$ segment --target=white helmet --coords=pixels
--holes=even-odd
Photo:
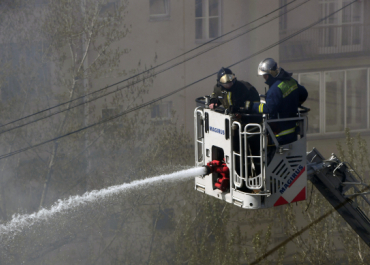
[[[274,59],[270,58],[265,58],[267,59],[262,60],[259,65],[258,68],[258,75],[262,75],[269,74],[273,77],[275,77],[279,74],[280,70],[280,69]]]

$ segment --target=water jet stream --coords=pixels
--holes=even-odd
[[[0,225],[0,237],[10,234],[15,235],[20,232],[26,227],[33,225],[38,222],[47,220],[56,214],[61,213],[86,204],[95,202],[110,196],[119,194],[123,192],[143,187],[144,186],[159,184],[165,181],[170,183],[188,180],[198,175],[203,175],[207,172],[204,167],[199,167],[180,171],[169,174],[134,181],[130,183],[126,183],[119,185],[113,186],[99,190],[95,190],[81,195],[72,196],[67,199],[58,201],[48,209],[42,209],[39,211],[32,214],[18,215],[13,215],[12,220],[5,224]]]

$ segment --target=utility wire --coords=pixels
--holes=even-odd
[[[66,165],[75,159],[79,156],[83,154],[86,150],[94,144],[96,143],[97,139],[101,137],[101,133],[97,138],[95,138],[91,144],[86,148],[67,162],[64,165],[58,166],[61,167]],[[294,8],[286,12],[280,14],[279,17],[299,7],[309,1],[309,0],[298,5]],[[78,180],[77,183],[72,186],[68,189],[63,192],[64,195],[68,190],[69,190],[79,184],[83,178],[82,178]],[[251,22],[228,33],[223,35],[224,36],[239,29],[260,19],[260,18]],[[294,2],[294,1],[280,7],[283,8],[287,6],[287,5]],[[273,11],[265,15],[265,17],[276,11],[276,10]],[[211,42],[212,41],[210,41],[206,43],[206,44]],[[193,50],[200,48],[198,47],[194,49]],[[268,21],[269,22],[275,18],[272,19]],[[219,37],[215,38],[217,39],[221,38]],[[104,128],[101,130],[104,131]],[[0,134],[2,133],[1,131]],[[264,24],[266,24],[265,22]],[[203,46],[204,44],[203,45],[200,46]]]
[[[239,27],[220,36],[206,42],[192,49],[162,63],[156,66],[127,78],[92,92],[81,96],[76,98],[56,105],[34,113],[15,120],[4,124],[0,125],[0,128],[4,126],[9,125],[22,120],[42,113],[78,100],[82,99],[86,97],[102,91],[109,88],[117,85],[124,82],[137,77],[141,75],[149,72],[174,60],[179,58],[210,43],[215,41],[228,35],[253,23],[258,21],[283,8],[298,0],[294,0],[258,18]],[[186,62],[184,61],[167,69],[167,70],[180,64]]]
[[[2,159],[19,153],[39,146],[48,143],[89,128],[94,126],[114,119],[149,105],[160,100],[178,92],[192,85],[202,81],[214,75],[214,73],[179,89],[165,95],[161,97],[123,112],[117,115],[110,118],[85,127],[80,129],[42,143],[7,154],[0,156],[0,159]],[[294,234],[274,248],[267,252],[263,255],[251,263],[251,265],[257,264],[297,237],[306,231],[311,227],[317,224],[336,211],[351,200],[347,200],[331,210],[302,229]],[[247,57],[242,60],[231,65],[230,67],[240,63],[269,49],[291,38],[316,25],[354,3],[359,0],[355,0],[336,11],[332,13],[320,20],[302,29],[276,43],[269,46],[262,50]],[[349,199],[357,197],[359,195],[355,195]],[[369,189],[368,186],[365,190]]]
[[[157,75],[169,70],[179,65],[195,58],[222,45],[231,41],[250,32],[259,28],[280,17],[298,8],[311,0],[306,0],[300,4],[295,7],[268,20],[261,24],[250,29],[231,38],[214,46],[196,54],[182,61],[163,69],[160,71],[138,80],[115,90],[93,98],[89,100],[79,103],[66,109],[61,110],[50,114],[45,116],[23,124],[12,127],[12,128],[1,131],[0,130],[0,134],[2,134],[28,125],[45,119],[58,114],[64,112],[91,102],[103,97],[113,94],[119,91],[134,85],[142,82]],[[150,71],[155,68],[153,68],[146,71],[146,72]]]
[[[177,89],[162,96],[122,112],[109,118],[105,119],[81,128],[77,130],[64,134],[57,137],[34,145],[11,152],[6,154],[0,155],[0,160],[9,157],[26,151],[30,149],[35,148],[40,146],[63,138],[68,136],[85,130],[95,126],[115,119],[130,113],[148,106],[161,100],[171,96],[189,87],[207,79],[216,74],[217,73],[213,73],[196,81],[187,85]],[[229,68],[245,61],[270,49],[288,40],[309,29],[318,24],[349,6],[358,1],[359,0],[354,0],[354,1],[346,5],[323,18],[322,18],[315,22],[278,41],[259,51],[250,55],[247,57],[229,66]]]
[[[6,154],[0,155],[0,160],[23,152],[40,146],[63,138],[90,128],[115,119],[119,117],[123,116],[140,109],[162,100],[187,88],[191,86],[207,79],[215,75],[216,72],[200,79],[180,88],[166,94],[162,96],[122,112],[109,118],[102,120],[79,129],[65,134],[49,140],[42,142],[38,144],[14,151]],[[359,0],[355,0],[334,12],[323,18],[315,22],[276,42],[263,49],[258,52],[254,53],[243,59],[227,67],[231,67],[234,66],[249,59],[266,51],[284,42],[309,29],[318,24],[349,6]]]
[[[99,125],[117,118],[123,116],[140,109],[150,105],[161,100],[170,96],[184,89],[204,80],[214,75],[216,73],[214,73],[205,77],[190,84],[180,88],[165,95],[158,98],[152,100],[148,102],[137,106],[122,112],[109,118],[105,119],[81,128],[77,130],[68,133],[52,139],[42,142],[38,144],[21,149],[18,150],[7,154],[1,155],[0,156],[0,160],[5,158],[28,150],[51,142],[56,141],[67,136],[80,132],[86,129],[88,129],[97,125]]]
[[[294,234],[274,248],[264,254],[251,263],[251,265],[254,265],[259,263],[266,258],[291,241],[295,238],[302,234],[310,228],[320,222],[343,206],[351,200],[359,195],[354,195],[346,201],[340,204],[336,207],[332,209],[325,214],[303,228],[299,231]],[[249,56],[238,62],[231,65],[230,67],[242,62],[275,46],[291,38],[316,25],[347,7],[358,1],[356,0],[346,5],[340,9],[332,13],[320,20],[306,27],[299,31],[298,31],[293,34],[274,44],[269,46],[262,50]],[[135,110],[151,104],[168,96],[168,94],[157,99],[136,107],[130,110],[128,110],[107,120],[111,120]],[[187,88],[189,86],[202,81],[210,77],[216,73],[209,75],[189,85],[170,93],[172,94],[176,93],[183,89]],[[93,124],[85,128],[86,129],[101,123],[100,121],[99,123]],[[36,146],[30,147],[32,148],[36,147],[42,144],[53,141],[51,140],[40,144]],[[362,192],[369,189],[367,186]],[[6,157],[0,156],[0,160]],[[71,134],[71,133],[60,137],[64,137]],[[6,155],[12,155],[12,152]],[[77,131],[81,131],[83,128]]]

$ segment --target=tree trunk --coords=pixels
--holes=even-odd
[[[44,186],[40,202],[39,209],[40,210],[41,210],[44,204],[48,188],[52,173],[52,169],[54,162],[54,158],[55,158],[58,147],[58,143],[56,140],[54,143],[53,151],[49,162],[48,171],[44,182]]]

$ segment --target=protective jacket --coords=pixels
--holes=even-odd
[[[269,90],[266,95],[266,104],[254,104],[252,108],[253,112],[258,113],[268,113],[271,119],[281,118],[297,117],[298,108],[307,98],[308,94],[307,90],[291,77],[293,75],[281,68],[280,72],[274,79],[271,75],[265,83],[269,86]],[[279,143],[284,144],[297,140],[296,127],[296,123],[293,121],[286,122],[282,122],[276,123],[273,129]]]
[[[221,85],[215,85],[214,90],[211,96],[211,103],[216,103],[219,105],[223,105],[224,109],[229,109],[231,113],[238,112],[240,108],[250,109],[253,103],[259,103],[260,101],[259,93],[257,91],[250,83],[244,81],[240,81],[236,80],[232,87],[228,89],[223,88]]]

